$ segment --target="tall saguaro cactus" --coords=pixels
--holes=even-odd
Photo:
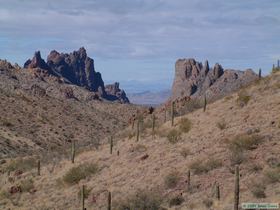
[[[112,204],[112,200],[111,202],[112,197],[111,196],[111,192],[108,192],[108,208],[106,209],[111,210]]]
[[[113,150],[113,136],[111,136],[110,139],[110,154],[112,154]]]
[[[260,67],[259,71],[259,75],[258,73],[259,79],[261,79],[262,75],[262,71]]]
[[[39,177],[41,173],[40,172],[41,168],[41,164],[39,159],[37,162],[37,174]]]
[[[174,121],[175,107],[175,102],[173,101],[171,105],[171,126],[174,126]]]
[[[82,185],[81,194],[82,208],[82,210],[85,210],[85,187],[86,186]]]
[[[220,187],[218,182],[215,187],[215,196],[217,200],[220,200]]]
[[[239,208],[239,189],[240,191],[239,186],[240,188],[239,183],[239,167],[240,166],[236,165],[235,170],[235,183],[234,198],[234,210],[238,210]]]
[[[277,60],[277,68],[280,68],[280,60]]]
[[[191,189],[191,172],[192,171],[188,170],[187,179],[187,183],[188,191],[192,190]]]
[[[139,117],[137,123],[137,127],[136,136],[136,140],[138,143],[140,136],[140,117]]]
[[[207,103],[207,98],[205,93],[204,98],[204,104],[203,111],[205,112],[206,111]]]
[[[155,122],[156,118],[154,114],[152,116],[152,136],[153,140],[155,136]]]
[[[75,140],[72,140],[71,154],[71,162],[74,163],[75,159],[75,151],[76,153],[75,148],[76,150],[75,145]]]
[[[164,110],[164,123],[165,123],[167,119],[166,115],[167,115],[166,107]]]

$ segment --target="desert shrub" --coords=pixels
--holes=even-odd
[[[179,122],[179,127],[180,131],[186,133],[190,131],[191,127],[191,121],[187,118],[182,118]]]
[[[27,179],[22,181],[21,180],[20,185],[22,192],[30,192],[33,188],[34,190],[34,183],[32,179]]]
[[[232,165],[239,165],[246,160],[246,156],[243,150],[231,150],[229,154],[230,156],[230,160]]]
[[[249,185],[249,188],[251,192],[254,196],[256,198],[264,198],[266,197],[265,192],[266,187],[263,182],[252,181]]]
[[[145,210],[160,210],[161,208],[162,199],[159,193],[158,192],[154,192],[144,191],[139,190],[134,194],[130,195],[129,197],[124,200],[119,200],[114,202],[113,204],[115,209],[118,210],[134,210],[138,209]]]
[[[205,206],[205,207],[210,208],[213,204],[213,200],[209,198],[204,198],[206,199],[202,199],[204,200],[202,201]]]
[[[217,124],[217,126],[220,130],[224,130],[226,127],[226,123],[224,119],[222,120],[218,122],[217,122],[216,126]]]
[[[271,169],[267,170],[264,174],[264,181],[269,184],[280,182],[280,169],[278,168],[274,169]]]
[[[243,150],[252,150],[256,148],[262,142],[262,138],[260,136],[256,135],[241,134],[243,135],[238,135],[233,138],[233,139],[229,141],[229,148],[231,151],[236,150],[240,151]]]
[[[190,151],[188,148],[183,148],[180,150],[180,154],[185,158],[192,153]]]
[[[279,72],[280,72],[280,68],[278,67],[274,67],[272,70],[272,74]]]
[[[208,173],[209,171],[213,170],[222,166],[222,162],[219,160],[211,158],[211,159],[208,160],[203,162],[202,160],[196,160],[191,163],[189,167],[196,174]]]
[[[143,152],[147,151],[147,147],[145,145],[141,144],[138,144],[134,146],[128,151],[133,152]]]
[[[174,144],[178,142],[181,138],[181,132],[175,129],[173,129],[169,131],[167,135],[167,138],[170,143]]]
[[[37,166],[37,162],[35,158],[20,158],[12,160],[7,164],[6,169],[7,172],[11,172],[17,170],[24,171],[22,172],[28,171],[36,167]]]
[[[270,167],[275,168],[280,167],[280,158],[278,157],[269,157],[266,161],[267,163]]]
[[[84,197],[86,200],[89,196],[92,189],[88,188],[85,186],[84,189]],[[80,194],[82,194],[80,189],[78,192],[78,199],[80,200],[82,195]]]
[[[195,110],[199,109],[203,107],[203,102],[199,99],[192,99],[186,103],[185,106],[186,112],[191,112]]]
[[[238,93],[238,95],[237,102],[239,106],[243,107],[243,106],[247,105],[251,98],[251,96],[246,92],[248,91],[242,90]]]
[[[261,171],[263,169],[262,166],[261,166],[257,164],[254,163],[249,165],[249,169],[247,169],[251,172],[255,172],[254,173]]]
[[[164,183],[167,189],[173,188],[176,187],[178,183],[180,178],[178,172],[175,171],[170,173],[165,177],[164,182]]]
[[[94,174],[97,173],[98,169],[98,166],[95,164],[83,164],[78,166],[77,166],[70,169],[63,177],[63,181],[68,184],[77,184],[80,180],[85,179],[85,178]]]
[[[6,127],[13,127],[14,126],[11,122],[6,119],[3,119],[2,121],[2,125]]]
[[[181,205],[184,201],[183,197],[180,195],[173,197],[169,200],[169,207]]]

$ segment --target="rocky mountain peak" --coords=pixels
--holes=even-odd
[[[32,60],[30,59],[27,60],[24,65],[24,68],[39,68],[43,69],[48,70],[50,69],[48,65],[46,63],[41,57],[41,55],[40,51],[36,51],[34,54],[34,58],[33,56]]]
[[[104,83],[102,78],[101,73],[95,71],[94,64],[94,60],[88,56],[85,48],[81,47],[80,49],[71,53],[60,53],[54,50],[47,56],[47,63],[42,59],[39,51],[35,52],[35,54],[32,60],[29,59],[24,65],[25,68],[38,68],[46,70],[51,74],[62,78],[70,83],[80,86],[84,87],[89,90],[97,93],[99,97],[111,100],[118,100],[122,102],[130,102],[125,95],[125,93],[123,94],[124,91],[119,89],[119,85],[115,87],[114,95],[113,96],[110,87],[108,94],[105,89]]]
[[[204,65],[192,58],[188,59],[180,59],[176,61],[175,68],[175,76],[172,88],[172,95],[171,99],[175,99],[188,96],[195,97],[199,97],[207,93],[207,95],[214,97],[218,97],[226,94],[231,92],[248,83],[258,78],[256,74],[251,70],[244,71],[232,70],[228,69],[224,70],[220,64],[216,63],[213,68],[210,68],[207,59],[204,64]]]

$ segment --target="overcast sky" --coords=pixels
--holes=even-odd
[[[82,45],[87,49],[88,55],[94,59],[96,70],[101,72],[105,82],[114,81],[121,81],[121,86],[128,89],[133,82],[138,85],[135,91],[161,89],[170,88],[174,74],[174,63],[179,58],[194,58],[200,61],[209,60],[210,66],[218,62],[226,68],[244,69],[249,68],[256,70],[261,67],[266,73],[270,71],[273,62],[280,58],[280,0],[43,0],[0,0],[0,58],[9,60],[23,65],[24,61],[31,57],[35,50],[40,50],[44,59],[51,50],[55,49],[61,52],[68,52],[79,49]]]

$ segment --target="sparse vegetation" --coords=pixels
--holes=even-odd
[[[34,181],[31,179],[26,179],[22,181],[21,180],[20,185],[22,192],[31,192],[32,189],[34,189]]]
[[[247,92],[247,91],[243,89],[244,90],[241,90],[238,94],[237,102],[239,106],[243,107],[243,106],[247,105],[251,98],[251,97]]]
[[[180,154],[185,158],[192,153],[190,151],[188,148],[185,147],[180,150]]]
[[[28,171],[36,167],[37,165],[36,159],[34,158],[17,158],[19,159],[14,159],[10,161],[6,167],[6,171],[9,172],[11,172],[17,170],[24,172]]]
[[[181,138],[181,132],[176,129],[173,129],[169,131],[167,135],[167,138],[170,143],[174,144],[178,142]]]
[[[254,196],[256,198],[264,198],[266,197],[265,192],[266,187],[264,183],[259,181],[253,180],[255,181],[253,181],[249,184],[249,188],[251,192]]]
[[[208,161],[197,160],[193,161],[189,166],[192,171],[196,174],[208,173],[210,171],[214,169],[218,168],[222,166],[222,162],[219,160],[211,158],[212,159],[206,160]]]
[[[229,148],[231,151],[235,150],[239,151],[246,150],[251,150],[256,149],[258,145],[262,142],[262,137],[258,135],[254,135],[242,134],[243,135],[238,135],[233,138],[233,139],[229,141]]]
[[[63,177],[63,181],[68,184],[77,184],[80,180],[85,179],[85,178],[94,174],[97,173],[98,169],[98,166],[95,164],[83,164],[76,167],[71,168]]]
[[[183,197],[180,195],[179,195],[172,197],[169,201],[169,207],[181,205],[184,201]]]
[[[213,204],[213,200],[209,198],[205,198],[204,200],[203,198],[203,204],[206,206],[204,207],[210,208]]]
[[[226,123],[224,119],[220,120],[222,121],[217,122],[216,126],[217,124],[217,126],[220,130],[224,130],[226,127]]]
[[[92,189],[89,188],[85,186],[84,189],[84,197],[86,200],[89,196]],[[81,193],[82,195],[81,190],[79,190],[78,193],[78,198],[80,201],[81,197]]]
[[[134,194],[130,195],[127,199],[123,200],[119,200],[114,202],[113,205],[116,210],[134,210],[138,209],[145,210],[160,210],[161,208],[162,199],[159,193],[154,191],[145,191],[139,190]]]
[[[182,118],[179,122],[179,129],[181,132],[188,133],[190,131],[191,127],[191,121],[187,118]]]
[[[265,171],[264,176],[264,181],[269,184],[271,184],[275,183],[280,182],[280,169],[278,168],[274,168],[276,169],[267,169],[269,170]]]
[[[179,173],[175,171],[170,173],[165,177],[164,181],[165,187],[168,189],[176,187],[179,181],[180,177],[179,178]]]

